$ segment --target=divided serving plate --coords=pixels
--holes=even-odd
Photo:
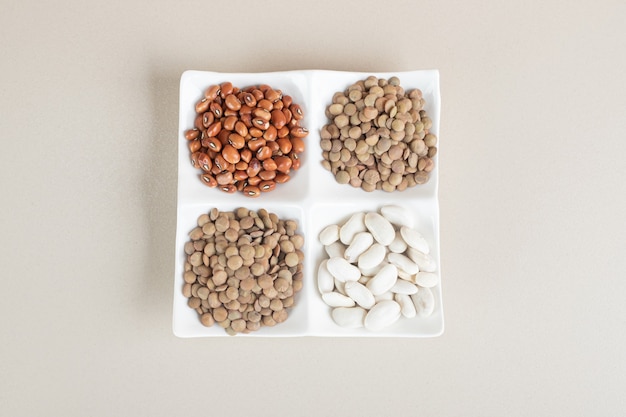
[[[441,284],[432,289],[435,297],[435,308],[433,314],[426,318],[417,317],[410,319],[402,317],[393,325],[379,332],[371,332],[365,329],[346,329],[335,324],[331,317],[331,308],[324,303],[317,288],[316,275],[319,264],[326,256],[323,246],[318,242],[318,235],[325,226],[345,222],[352,213],[359,211],[377,211],[385,204],[395,204],[407,207],[414,213],[416,228],[428,241],[441,279],[438,190],[439,152],[434,158],[435,166],[427,183],[391,193],[380,191],[369,192],[344,184],[337,183],[331,173],[322,167],[322,150],[320,146],[320,130],[328,122],[324,111],[331,102],[334,93],[345,90],[348,86],[371,75],[381,78],[397,76],[406,91],[419,87],[425,100],[425,109],[432,121],[431,132],[437,136],[440,148],[439,131],[440,109],[439,74],[436,70],[376,73],[346,72],[319,70],[305,70],[267,73],[222,73],[198,71],[185,71],[181,77],[178,143],[178,196],[173,309],[173,331],[177,337],[200,337],[229,336],[218,324],[207,328],[201,324],[197,313],[187,305],[187,299],[182,293],[185,256],[183,247],[199,216],[215,207],[221,211],[230,211],[240,207],[256,210],[264,208],[284,219],[298,220],[300,234],[305,237],[304,286],[295,298],[295,306],[289,310],[289,317],[285,322],[237,337],[343,336],[360,337],[433,337],[443,334],[444,325]],[[253,199],[245,196],[241,193],[227,194],[215,188],[207,188],[199,179],[200,171],[190,165],[190,153],[183,133],[194,125],[196,103],[202,98],[206,87],[226,81],[241,88],[252,85],[267,84],[293,97],[293,101],[301,106],[306,115],[300,124],[309,130],[300,170],[292,172],[290,181],[277,185],[276,189]]]

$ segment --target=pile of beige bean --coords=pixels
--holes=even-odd
[[[382,190],[389,192],[396,190],[401,191],[413,186],[426,183],[434,166],[433,158],[437,152],[437,138],[430,130],[433,123],[424,110],[425,102],[419,89],[405,92],[397,76],[386,79],[371,76],[352,85],[343,92],[335,93],[331,103],[326,110],[326,117],[332,121],[321,129],[321,145],[323,152],[323,166],[333,174],[337,182],[363,188],[367,191]]]
[[[352,215],[345,223],[328,226],[321,231],[319,238],[329,258],[322,261],[318,269],[317,282],[323,301],[332,308],[332,319],[340,326],[350,328],[364,327],[371,331],[377,331],[392,325],[402,316],[408,318],[429,316],[434,312],[435,298],[431,289],[439,284],[436,261],[429,255],[430,249],[425,238],[414,228],[413,215],[407,208],[395,205],[385,205],[378,212],[359,212]]]
[[[253,86],[243,89],[234,86],[229,81],[218,85],[212,85],[206,90],[204,98],[196,104],[195,110],[197,114],[193,128],[185,132],[191,154],[191,164],[204,172],[199,177],[206,186],[218,188],[227,193],[241,192],[248,197],[258,197],[261,193],[274,190],[277,184],[287,182],[290,178],[290,172],[300,167],[300,154],[304,151],[305,145],[303,140],[308,134],[308,130],[299,125],[304,116],[302,108],[280,90],[274,89],[268,85]]]
[[[303,287],[303,236],[297,233],[298,223],[294,220],[282,220],[275,214],[263,209],[255,211],[244,208],[239,208],[231,212],[222,212],[214,209],[198,218],[196,227],[189,234],[190,240],[184,246],[185,255],[183,295],[188,298],[188,305],[199,314],[201,323],[207,327],[217,323],[231,335],[258,330],[262,326],[273,326],[286,320],[288,316],[287,310],[294,305],[294,296]]]

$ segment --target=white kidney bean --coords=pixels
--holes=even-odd
[[[360,232],[363,232],[367,230],[364,221],[365,213],[361,212],[358,212],[353,214],[347,222],[341,227],[339,232],[340,240],[344,245],[349,245],[354,237],[354,235]]]
[[[326,252],[329,257],[330,258],[339,257],[343,258],[344,256],[345,251],[345,247],[341,242],[337,241],[329,245],[324,246]]]
[[[366,227],[370,232],[376,241],[382,245],[387,246],[391,244],[395,237],[395,231],[391,223],[381,215],[375,212],[368,212],[363,219]]]
[[[348,295],[345,292],[345,282],[343,282],[335,278],[334,279],[335,290],[340,293],[344,295]]]
[[[404,280],[411,281],[409,282],[415,283],[415,275],[413,275],[409,274],[402,270],[398,270],[398,277]]]
[[[421,288],[417,293],[410,296],[412,300],[415,307],[416,311],[418,317],[428,317],[433,313],[435,304],[434,296],[432,292],[429,288]]]
[[[420,272],[416,274],[415,283],[421,287],[430,288],[435,287],[439,282],[439,277],[436,273],[428,272]]]
[[[329,245],[339,240],[339,225],[329,225],[323,229],[320,233],[319,238],[320,243],[324,245]]]
[[[377,295],[374,296],[376,304],[382,301],[394,300],[394,295],[392,292],[388,291],[387,292]]]
[[[321,294],[327,293],[333,291],[335,285],[333,276],[330,273],[327,268],[327,264],[328,260],[323,260],[320,264],[318,270],[317,279],[318,289]]]
[[[381,213],[388,221],[397,226],[406,226],[412,228],[414,227],[414,215],[406,208],[401,206],[395,205],[387,205],[380,208]]]
[[[436,287],[440,281],[437,271],[437,263],[429,253],[430,248],[426,239],[413,227],[415,215],[406,208],[395,205],[385,205],[378,212],[359,212],[352,214],[345,223],[327,226],[319,233],[319,240],[330,258],[319,264],[317,285],[324,302],[332,308],[332,318],[339,326],[351,328],[363,327],[371,331],[377,331],[394,323],[400,318],[425,317],[432,315],[435,305],[435,298],[431,288]]]
[[[418,287],[414,284],[406,280],[402,279],[398,279],[393,286],[390,291],[397,294],[405,294],[409,295],[414,294],[418,292]]]
[[[355,301],[351,298],[345,295],[341,294],[337,292],[329,292],[322,295],[322,298],[325,303],[331,307],[351,307],[355,306]]]
[[[384,266],[388,263],[384,262],[383,262],[380,264],[375,266],[375,267],[367,269],[363,268],[361,270],[362,275],[369,276],[367,277],[372,277],[376,275],[380,270]]]
[[[388,253],[387,259],[390,263],[395,265],[398,269],[403,271],[410,275],[418,274],[419,268],[417,264],[412,261],[406,256],[402,254],[396,253]]]
[[[406,252],[407,256],[414,262],[418,265],[420,271],[427,272],[435,272],[437,268],[436,262],[434,260],[430,255],[419,251],[413,248],[408,248]]]
[[[369,309],[373,307],[375,303],[375,299],[373,294],[364,285],[357,282],[346,282],[345,287],[346,294],[356,302],[360,306],[366,309]]]
[[[400,318],[401,312],[400,304],[392,300],[386,300],[378,303],[370,309],[365,318],[364,323],[365,328],[371,331],[378,331],[396,322]]]
[[[351,264],[341,257],[334,257],[329,259],[326,266],[331,275],[340,281],[344,282],[351,281],[356,281],[360,278],[361,274],[360,270],[355,266]]]
[[[367,311],[362,308],[357,306],[357,307],[348,308],[344,307],[334,308],[332,311],[332,317],[336,324],[342,327],[349,328],[359,328],[364,326],[364,322]]]
[[[396,232],[396,235],[394,239],[388,248],[390,252],[397,253],[402,253],[406,251],[407,249],[407,245],[406,243],[401,236],[399,232]]]
[[[346,249],[344,253],[344,258],[349,262],[353,263],[358,259],[360,255],[370,248],[374,241],[373,237],[371,233],[365,232],[359,232],[354,235],[352,241]]]
[[[385,247],[375,242],[369,249],[359,256],[358,261],[358,265],[359,269],[363,269],[367,270],[375,267],[381,264],[385,258],[387,252]]]
[[[371,279],[366,284],[367,288],[375,295],[379,295],[384,293],[388,291],[393,287],[397,280],[398,274],[398,270],[396,266],[392,264],[387,264]]]
[[[427,242],[421,234],[417,231],[409,228],[403,225],[400,230],[401,235],[407,245],[424,253],[429,253],[429,246]]]
[[[394,294],[394,300],[400,305],[401,309],[401,313],[403,317],[409,318],[413,318],[416,314],[416,310],[414,305],[409,295],[405,294]]]

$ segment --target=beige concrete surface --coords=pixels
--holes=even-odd
[[[0,273],[0,416],[295,416],[617,416],[626,410],[626,319],[625,194],[626,116],[626,4],[622,1],[325,1],[179,1],[42,2],[1,0],[0,5]],[[442,275],[446,331],[436,339],[177,339],[171,331],[176,203],[178,82],[186,69],[238,72],[319,69],[380,72],[439,68],[442,94],[440,182]]]

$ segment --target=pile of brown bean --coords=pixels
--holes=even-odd
[[[262,209],[255,211],[244,208],[239,208],[232,212],[221,212],[215,209],[198,217],[197,226],[189,234],[190,240],[184,245],[185,257],[183,295],[188,298],[188,305],[199,313],[201,323],[207,327],[217,323],[231,335],[258,330],[262,326],[273,326],[286,320],[288,315],[287,309],[294,305],[294,296],[302,288],[304,254],[301,249],[304,243],[303,236],[296,233],[299,224],[293,220],[282,220],[275,214]]]
[[[327,107],[326,115],[332,122],[324,126],[321,131],[321,144],[324,159],[322,163],[325,168],[333,173],[337,182],[363,188],[366,192],[381,189],[388,192],[396,190],[401,191],[418,184],[426,183],[434,166],[433,158],[437,152],[435,135],[429,132],[433,124],[423,108],[425,103],[421,91],[417,89],[407,92],[401,87],[399,77],[392,77],[387,80],[371,76],[352,85],[343,92],[336,93],[333,97],[332,104]]]
[[[209,187],[216,187],[225,192],[232,193],[239,191],[250,197],[258,197],[261,193],[274,190],[277,184],[289,181],[291,170],[297,170],[300,166],[300,154],[304,151],[305,145],[303,140],[308,134],[308,130],[299,125],[304,116],[301,106],[293,102],[291,97],[267,85],[261,85],[240,89],[228,81],[217,85],[212,85],[206,90],[204,98],[195,105],[197,115],[193,128],[185,132],[191,154],[191,162],[193,166],[202,170],[201,181]]]

